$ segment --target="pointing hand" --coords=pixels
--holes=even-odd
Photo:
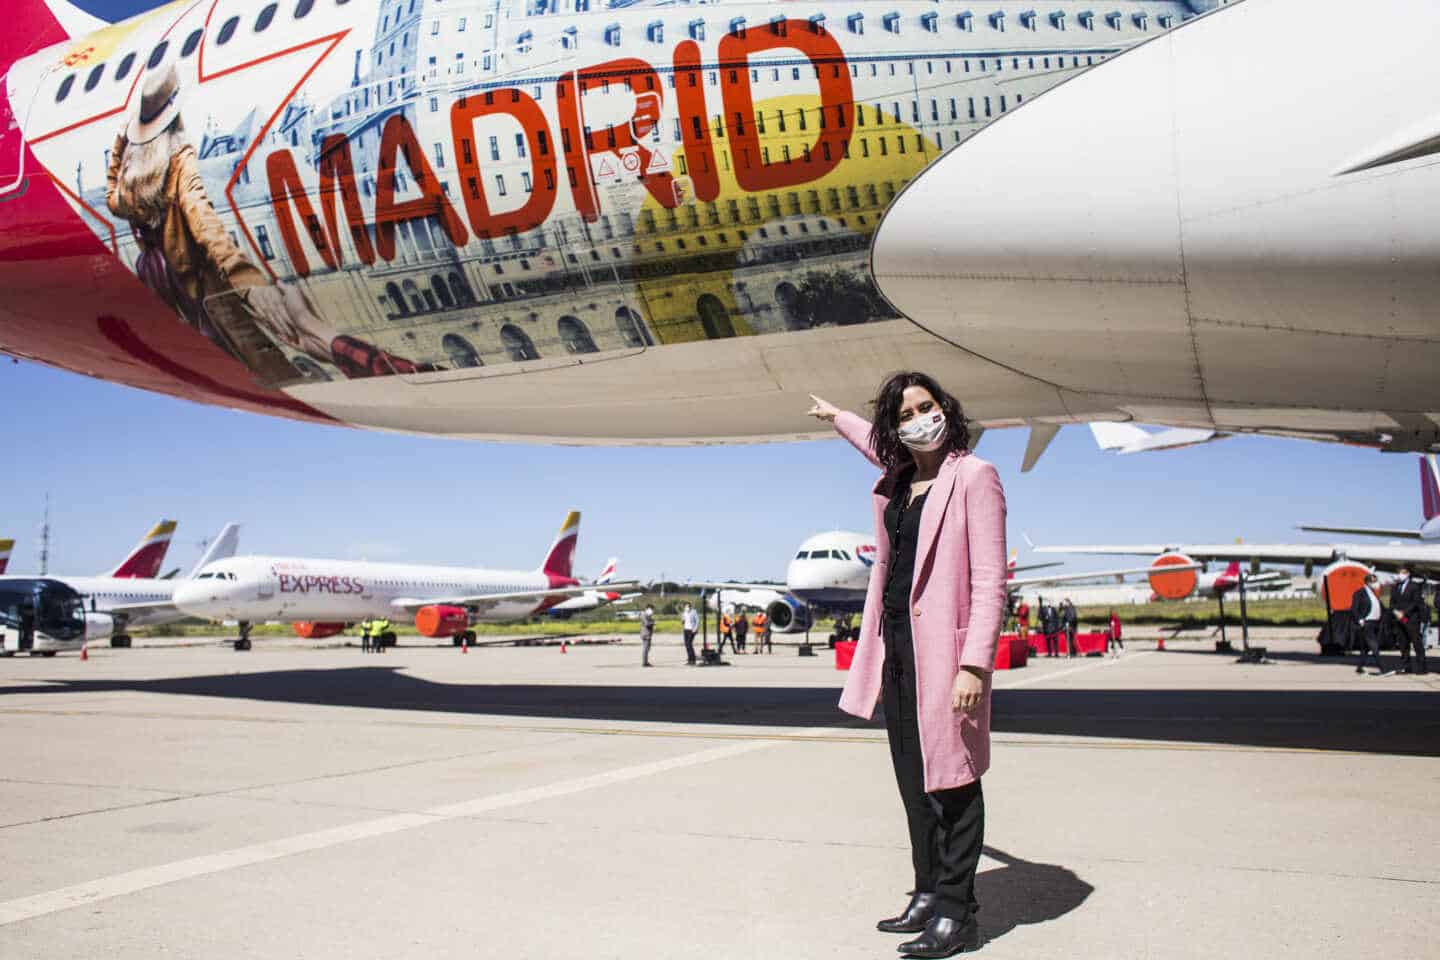
[[[826,422],[833,422],[841,410],[832,404],[813,394],[810,394],[813,404],[807,414]]]

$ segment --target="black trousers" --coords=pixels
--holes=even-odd
[[[883,703],[895,776],[907,820],[911,846],[915,891],[937,893],[937,914],[964,922],[980,908],[975,898],[975,877],[982,849],[984,826],[984,802],[980,780],[954,789],[926,793],[918,724],[914,648],[907,616],[894,621],[887,617],[883,627],[886,645]]]
[[[694,664],[696,661],[696,656],[694,648],[694,643],[695,631],[686,629],[683,633],[684,646],[686,651],[687,663]]]
[[[1057,656],[1058,650],[1058,634],[1055,632],[1045,632],[1045,641],[1047,656],[1052,657]]]
[[[1418,619],[1412,615],[1404,621],[1397,620],[1396,624],[1401,656],[1401,670],[1421,674],[1427,673],[1424,643]],[[1411,652],[1412,647],[1414,652],[1413,662]]]
[[[1079,656],[1076,643],[1076,628],[1068,625],[1065,629],[1065,633],[1067,641],[1067,655],[1071,657]]]
[[[1362,671],[1368,659],[1373,658],[1377,670],[1383,670],[1380,660],[1380,620],[1363,622],[1359,626],[1361,647],[1360,648],[1361,657],[1360,662],[1357,666],[1357,672]]]

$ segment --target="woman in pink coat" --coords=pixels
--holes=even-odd
[[[873,492],[878,558],[871,571],[859,643],[839,706],[845,711],[869,720],[882,696],[894,770],[909,826],[915,886],[911,901],[901,913],[876,925],[883,932],[920,934],[898,947],[908,957],[945,957],[980,946],[973,884],[983,842],[984,806],[980,779],[989,766],[990,678],[1006,606],[1005,499],[996,469],[968,451],[968,432],[959,403],[926,374],[907,371],[887,379],[876,396],[874,424],[816,398],[811,414],[833,423],[838,432],[884,472]]]

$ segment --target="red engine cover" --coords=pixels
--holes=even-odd
[[[1167,553],[1157,558],[1153,563],[1148,579],[1154,593],[1159,597],[1166,600],[1181,600],[1192,595],[1198,584],[1197,570],[1191,570],[1164,572],[1165,567],[1190,564],[1194,562],[1190,557],[1179,553]]]
[[[292,627],[297,636],[307,639],[320,639],[338,635],[344,631],[346,624],[333,622],[295,622]]]
[[[467,611],[462,607],[446,605],[431,605],[419,609],[415,615],[415,623],[417,630],[421,635],[432,638],[453,637],[470,628]]]

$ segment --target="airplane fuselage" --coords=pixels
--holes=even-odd
[[[540,589],[559,585],[544,573],[322,559],[250,556],[234,558],[209,565],[193,579],[183,582],[175,595],[175,603],[185,614],[215,620],[303,622],[349,622],[382,617],[399,621],[409,620],[413,612],[404,603]],[[546,601],[531,598],[501,602],[472,614],[471,621],[505,621],[521,619],[544,609]]]

